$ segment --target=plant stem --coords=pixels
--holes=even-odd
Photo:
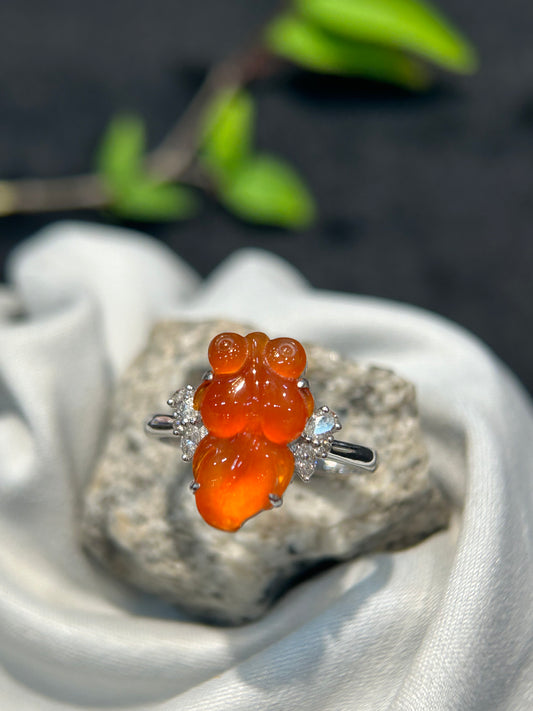
[[[253,79],[263,74],[271,56],[258,40],[242,52],[229,56],[212,68],[185,111],[160,144],[146,155],[146,168],[152,174],[165,181],[178,181],[191,184],[197,184],[193,176],[186,176],[193,165],[199,149],[203,114],[217,93],[223,89],[237,91]],[[0,180],[0,215],[83,209],[95,209],[105,207],[111,200],[98,174],[81,174],[57,178]]]
[[[22,179],[7,181],[0,181],[0,215],[79,209],[87,209],[103,207],[108,202],[108,197],[98,176],[90,174],[56,178],[30,179]]]
[[[198,149],[202,118],[206,108],[220,90],[224,89],[236,91],[246,83],[246,66],[249,60],[248,53],[242,55],[228,58],[210,70],[201,86],[182,116],[163,140],[147,157],[146,165],[150,172],[166,180],[176,179],[184,175],[193,162]]]

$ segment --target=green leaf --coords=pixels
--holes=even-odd
[[[274,225],[294,229],[306,228],[313,220],[315,213],[314,201],[298,174],[287,164],[279,159],[266,155],[255,155],[242,165],[227,184],[221,184],[220,197],[225,206],[242,218],[257,223]]]
[[[105,133],[98,152],[97,161],[99,173],[110,196],[110,209],[121,217],[142,220],[170,220],[187,218],[194,210],[196,203],[192,192],[183,186],[164,182],[146,172],[143,165],[145,148],[145,130],[143,121],[139,117],[131,115],[118,115],[112,119]]]
[[[196,209],[196,201],[193,192],[180,185],[165,183],[160,183],[150,178],[141,178],[133,182],[121,193],[117,195],[111,207],[114,212],[124,218],[141,220],[160,221],[188,218]]]
[[[120,192],[124,187],[128,187],[134,176],[140,174],[145,147],[145,131],[142,119],[133,115],[122,114],[112,118],[107,128],[98,151],[97,160],[98,171],[107,187],[112,192]]]
[[[267,27],[265,37],[268,47],[274,52],[308,69],[329,74],[361,76],[367,78],[390,82],[414,89],[422,89],[429,85],[429,75],[425,67],[418,61],[393,48],[354,41],[331,33],[291,12],[278,17]]]
[[[421,0],[294,0],[297,7],[303,15],[329,31],[351,39],[401,48],[424,57],[450,70],[467,73],[475,70],[477,63],[475,50],[463,36],[435,9]]]
[[[253,100],[247,92],[230,88],[220,93],[205,114],[202,147],[202,157],[206,168],[211,175],[220,201],[230,210],[245,220],[296,229],[305,227],[313,220],[315,210],[313,200],[301,179],[290,166],[278,159],[268,156],[254,154],[252,148],[253,126],[255,115]]]
[[[253,101],[249,93],[228,88],[220,92],[208,108],[204,118],[203,146],[204,158],[215,171],[221,173],[230,173],[249,157],[251,146],[255,113]]]

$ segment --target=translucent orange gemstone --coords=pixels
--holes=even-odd
[[[235,531],[250,517],[273,506],[268,495],[282,496],[292,477],[294,466],[293,455],[287,445],[301,434],[314,406],[312,395],[307,388],[298,388],[297,381],[306,366],[305,351],[299,342],[290,338],[269,339],[264,333],[256,332],[243,337],[234,333],[221,333],[210,344],[208,354],[214,377],[211,381],[205,381],[197,390],[194,403],[210,433],[199,444],[193,459],[193,470],[196,482],[201,485],[196,492],[196,501],[199,512],[210,525],[226,531]]]

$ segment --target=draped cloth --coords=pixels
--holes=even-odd
[[[533,708],[533,585],[532,526],[533,412],[529,398],[515,378],[482,343],[454,324],[414,307],[373,298],[314,290],[290,265],[266,251],[237,251],[203,281],[178,257],[156,241],[127,230],[65,222],[50,227],[13,252],[7,282],[0,294],[0,709],[12,710],[115,709],[241,711],[253,709],[284,710],[513,710]],[[454,511],[450,528],[403,552],[372,554],[338,566],[291,589],[260,622],[232,629],[199,624],[165,603],[111,578],[81,552],[77,527],[82,493],[102,446],[108,402],[115,382],[144,344],[152,324],[162,318],[197,320],[223,316],[252,324],[272,336],[285,335],[327,346],[359,361],[387,366],[415,383],[433,476],[437,477],[452,502]]]

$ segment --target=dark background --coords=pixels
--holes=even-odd
[[[289,72],[254,86],[259,108],[257,136],[259,147],[286,157],[306,176],[320,206],[320,221],[310,230],[297,234],[245,225],[208,202],[201,216],[185,224],[140,226],[172,247],[204,276],[235,248],[253,245],[272,250],[295,264],[314,286],[386,297],[419,305],[455,320],[484,339],[533,390],[533,357],[531,272],[533,263],[533,4],[528,0],[439,0],[438,5],[478,47],[482,66],[475,77],[440,76],[435,89],[421,97],[364,82],[319,78],[303,72]],[[151,146],[160,139],[186,105],[208,66],[235,48],[275,7],[273,0],[151,0],[2,0],[0,7],[0,177],[54,176],[88,170],[103,129],[113,113],[124,108],[139,111],[147,120]],[[0,219],[0,266],[13,245],[56,218],[107,219],[101,215],[87,212]]]

